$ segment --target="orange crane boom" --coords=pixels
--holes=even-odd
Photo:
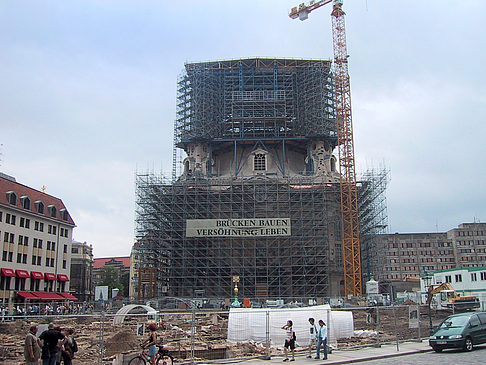
[[[289,15],[292,19],[304,20],[308,18],[308,14],[314,10],[333,1],[333,9],[331,13],[332,20],[334,61],[334,73],[336,109],[338,143],[340,174],[340,183],[343,251],[344,277],[344,295],[358,296],[362,295],[361,260],[359,234],[359,222],[355,166],[351,102],[350,81],[348,67],[344,13],[341,0],[323,0],[319,1],[312,1],[307,4],[302,3],[297,7],[292,8]]]

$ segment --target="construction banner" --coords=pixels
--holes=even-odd
[[[251,218],[249,219],[206,219],[194,220],[190,219],[186,221],[186,237],[250,237],[273,236],[291,236],[291,222],[290,218]]]

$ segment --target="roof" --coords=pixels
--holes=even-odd
[[[67,216],[67,220],[63,220],[59,213],[62,209],[67,210],[61,199],[55,197],[19,183],[12,179],[6,177],[2,173],[0,176],[0,205],[12,207],[18,210],[27,212],[34,215],[55,220],[70,225],[76,225],[68,212]],[[58,212],[55,217],[51,217],[46,210],[46,214],[40,214],[33,209],[34,203],[41,200],[46,208],[51,205],[55,206]],[[9,192],[12,191],[17,195],[17,205],[11,205],[7,199],[7,192]],[[20,197],[27,196],[31,202],[31,210],[24,209],[21,203]]]
[[[130,257],[128,256],[122,256],[124,257],[119,257],[99,258],[95,258],[94,261],[93,267],[94,269],[98,269],[103,267],[107,264],[111,265],[116,264],[114,265],[119,264],[121,263],[123,267],[128,268],[130,268]]]
[[[464,270],[470,272],[481,271],[486,270],[486,266],[481,266],[479,267],[461,267],[449,269],[437,270],[433,271],[433,273],[431,274],[442,273],[452,272]]]

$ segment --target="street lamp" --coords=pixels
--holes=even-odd
[[[234,302],[232,304],[233,307],[238,307],[242,304],[238,301],[238,291],[239,291],[238,287],[238,283],[240,280],[240,279],[239,275],[233,275],[233,279],[232,280],[234,284],[234,288],[235,298]]]

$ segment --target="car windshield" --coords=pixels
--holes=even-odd
[[[440,328],[458,327],[462,327],[467,323],[469,318],[466,316],[460,316],[456,317],[452,317],[448,318],[441,324]]]

